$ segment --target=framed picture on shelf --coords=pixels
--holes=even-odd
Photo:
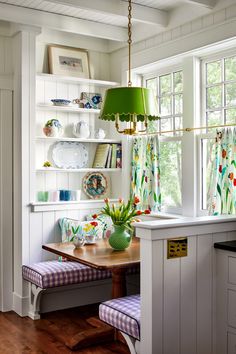
[[[66,76],[74,76],[80,78],[84,78],[89,79],[90,77],[88,53],[86,50],[70,47],[54,45],[48,45],[49,65],[49,69],[51,74],[61,75]]]

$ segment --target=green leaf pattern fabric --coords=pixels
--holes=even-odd
[[[131,180],[131,197],[137,196],[140,200],[139,208],[143,210],[147,209],[151,209],[153,211],[160,211],[161,202],[160,183],[159,153],[159,144],[157,136],[147,136],[143,137],[136,137],[133,139],[132,150],[132,160],[131,165],[132,169]]]
[[[215,157],[214,162],[212,167],[210,183],[210,192],[209,215],[236,214],[236,128],[232,129],[223,129],[221,132],[221,138],[216,139],[214,150]]]

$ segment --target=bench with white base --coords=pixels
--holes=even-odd
[[[96,281],[111,278],[111,271],[101,271],[82,264],[78,262],[72,262],[70,261],[62,262],[55,260],[51,260],[53,261],[48,261],[36,263],[31,265],[23,265],[22,269],[23,277],[26,281],[30,282],[30,304],[29,317],[33,319],[40,319],[40,299],[42,294],[45,290],[54,288],[59,287],[67,287],[74,284],[90,283]]]
[[[101,320],[119,330],[125,339],[130,350],[131,354],[139,354],[140,340],[140,295],[132,295],[125,297],[114,299],[101,303],[99,307],[99,316]]]

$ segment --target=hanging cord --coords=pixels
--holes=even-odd
[[[128,11],[128,46],[128,87],[130,87],[132,86],[131,77],[131,53],[132,35],[132,22],[131,24],[132,16],[132,9],[131,0],[129,0]]]

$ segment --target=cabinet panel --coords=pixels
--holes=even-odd
[[[236,291],[228,289],[228,325],[232,326],[232,327],[236,328]]]
[[[228,331],[228,349],[227,354],[236,354],[236,335],[232,333],[229,333]]]
[[[228,278],[229,283],[234,284],[236,284],[236,257],[228,257],[228,267],[229,271]]]

